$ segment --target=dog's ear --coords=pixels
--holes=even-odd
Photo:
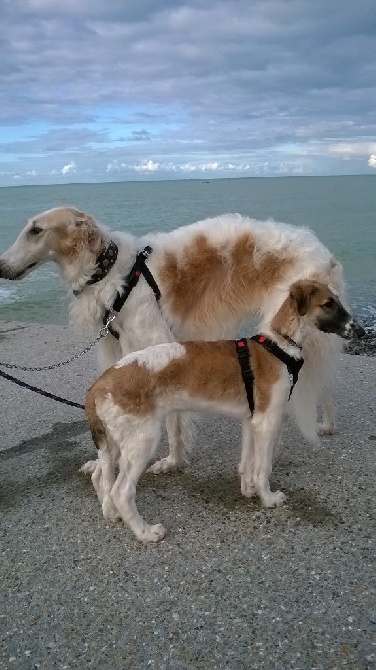
[[[102,244],[102,236],[100,231],[94,219],[89,214],[82,212],[78,212],[75,216],[74,222],[75,228],[82,231],[82,235],[86,238],[88,247],[93,253],[98,254],[101,248]]]
[[[299,315],[303,316],[307,313],[310,302],[313,295],[317,290],[314,284],[310,282],[304,281],[300,281],[302,282],[297,282],[290,287],[290,297],[294,302]]]

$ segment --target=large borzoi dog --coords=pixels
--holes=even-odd
[[[287,297],[269,325],[265,324],[260,334],[249,340],[206,342],[190,342],[159,344],[125,356],[114,366],[105,371],[89,390],[86,399],[86,413],[94,441],[99,451],[101,474],[99,481],[94,472],[93,481],[106,519],[113,520],[120,518],[132,529],[138,539],[147,542],[155,542],[163,538],[166,529],[160,524],[149,526],[138,512],[135,501],[136,487],[139,478],[154,455],[160,438],[163,420],[172,412],[187,410],[222,413],[242,420],[243,429],[241,463],[239,467],[242,494],[248,497],[258,494],[265,507],[276,507],[283,503],[285,496],[281,491],[271,492],[269,482],[272,466],[273,450],[278,440],[284,410],[302,364],[300,344],[304,342],[305,335],[313,328],[347,337],[361,334],[361,330],[333,293],[322,283],[303,280],[293,284]]]
[[[274,221],[259,221],[236,214],[230,214],[208,219],[167,232],[149,234],[141,238],[122,232],[108,232],[88,214],[71,207],[59,207],[39,214],[31,218],[14,243],[0,258],[0,277],[13,280],[21,279],[44,262],[52,261],[56,263],[64,280],[75,293],[70,308],[71,319],[83,332],[98,331],[102,324],[104,313],[112,308],[117,292],[122,293],[125,278],[131,270],[138,252],[147,244],[153,249],[146,263],[162,295],[158,302],[148,282],[142,276],[114,321],[113,327],[119,339],[109,335],[99,343],[99,367],[104,371],[126,354],[157,343],[186,340],[214,340],[234,337],[248,320],[255,315],[259,318],[261,329],[271,319],[285,300],[291,284],[299,279],[317,280],[325,283],[346,306],[344,281],[341,265],[311,231]],[[333,432],[335,428],[330,389],[337,362],[334,354],[341,349],[340,338],[312,328],[305,339],[303,354],[305,363],[290,405],[292,414],[305,424],[304,433],[313,439],[317,429],[316,423],[317,405],[320,399],[323,407],[323,422],[319,430],[320,434]],[[153,466],[153,472],[173,470],[181,465],[188,430],[184,415],[172,415],[167,422],[171,454]]]

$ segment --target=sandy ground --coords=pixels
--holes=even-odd
[[[50,669],[147,670],[260,670],[303,670],[370,669],[375,667],[372,627],[373,546],[374,526],[373,488],[376,429],[373,414],[376,379],[376,358],[344,355],[341,360],[338,400],[340,433],[323,439],[318,447],[307,446],[291,426],[284,429],[283,444],[271,484],[287,492],[288,504],[277,510],[262,510],[258,501],[242,498],[236,469],[240,426],[226,419],[201,417],[191,462],[182,473],[158,476],[144,475],[138,488],[138,507],[150,523],[162,522],[169,532],[158,546],[143,546],[120,524],[111,527],[103,518],[89,480],[78,473],[79,465],[96,455],[81,410],[63,406],[0,379],[1,417],[1,479],[0,488],[2,554],[1,567],[1,638],[0,667],[18,670]],[[62,359],[82,346],[70,332],[60,327],[0,322],[0,360],[29,364],[43,364]],[[95,355],[90,353],[75,363],[55,372],[19,374],[27,381],[82,403],[88,383],[95,377]]]

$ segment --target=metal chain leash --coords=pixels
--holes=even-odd
[[[13,369],[27,372],[28,371],[41,371],[57,369],[70,363],[75,360],[76,360],[89,351],[103,338],[107,336],[109,332],[109,325],[115,318],[117,315],[111,312],[104,326],[100,329],[99,334],[93,342],[92,342],[80,352],[61,362],[45,366],[37,366],[33,367],[23,366],[1,362],[0,363],[0,367],[8,369]]]

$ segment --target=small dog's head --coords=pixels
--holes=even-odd
[[[338,297],[324,284],[318,281],[302,280],[294,283],[290,288],[290,298],[294,301],[296,309],[299,315],[304,318],[304,322],[315,327],[321,331],[327,333],[334,333],[343,338],[348,339],[365,335],[365,331],[342,305]]]
[[[55,261],[63,266],[74,263],[83,251],[97,255],[102,245],[102,232],[91,216],[72,207],[59,207],[39,214],[31,218],[12,246],[0,256],[0,278],[15,280],[22,279],[36,267],[48,261]]]

